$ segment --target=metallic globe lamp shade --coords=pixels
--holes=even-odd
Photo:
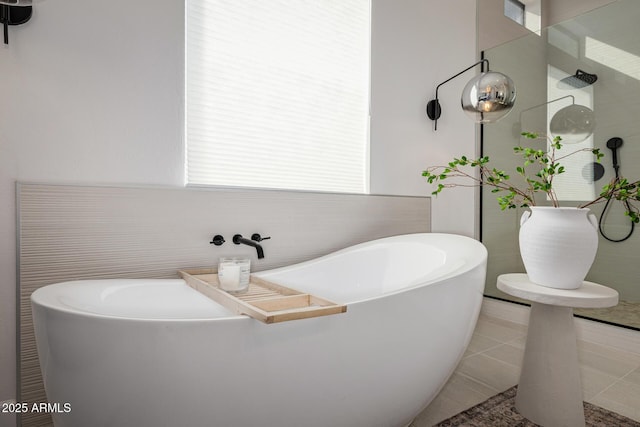
[[[482,59],[451,77],[436,86],[435,97],[427,103],[426,110],[427,116],[434,121],[434,130],[437,130],[437,122],[441,115],[442,111],[439,101],[439,90],[441,86],[479,65],[486,65],[487,70],[467,83],[463,91],[461,101],[463,110],[477,123],[487,123],[494,122],[505,116],[512,108],[515,102],[516,95],[515,86],[512,80],[502,73],[490,71],[488,59]]]
[[[594,131],[596,123],[595,118],[595,113],[589,108],[585,106],[577,104],[572,104],[557,111],[552,118],[549,125],[549,129],[552,136],[560,136],[563,143],[569,144],[582,142],[592,135]]]
[[[541,104],[538,104],[520,111],[520,117],[518,123],[518,135],[525,129],[522,128],[523,116],[525,112],[569,98],[571,98],[571,104],[560,109],[555,112],[549,123],[549,132],[552,137],[562,137],[562,143],[571,144],[579,143],[587,139],[593,134],[596,125],[595,114],[593,110],[586,106],[575,103],[575,97],[572,95],[567,95]]]
[[[514,83],[509,77],[501,73],[492,71],[487,71],[475,77],[468,82],[463,91],[461,99],[462,108],[471,119],[478,123],[490,123],[498,121],[509,113],[514,105],[516,97],[516,92]]]

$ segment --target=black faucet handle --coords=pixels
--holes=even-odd
[[[218,246],[222,245],[225,241],[224,237],[221,235],[215,235],[210,243],[215,245]]]
[[[251,240],[258,242],[262,241],[263,240],[267,240],[272,238],[270,237],[263,237],[259,234],[257,233],[253,233],[251,237]]]

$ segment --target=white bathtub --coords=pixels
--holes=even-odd
[[[256,274],[269,280],[348,305],[347,313],[267,325],[245,316],[234,315],[184,284],[183,280],[104,280],[65,282],[41,288],[31,295],[37,344],[48,400],[71,408],[53,416],[56,426],[171,427],[340,427],[405,426],[436,396],[462,357],[476,323],[484,286],[487,254],[483,245],[472,239],[455,235],[429,233],[399,236],[368,242],[301,264]]]

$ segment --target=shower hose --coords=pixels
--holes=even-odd
[[[599,230],[601,235],[607,240],[615,243],[624,241],[631,237],[634,231],[635,222],[630,221],[631,227],[628,233],[625,237],[618,239],[614,239],[606,235],[603,229],[604,218],[609,207],[610,207],[611,199],[610,197],[606,202],[602,212],[601,212],[598,224]],[[615,172],[615,178],[614,183],[620,181],[619,172],[619,166],[615,160],[615,155],[614,158],[614,163],[613,167]],[[631,206],[627,200],[624,200],[623,202],[627,211],[631,211]]]

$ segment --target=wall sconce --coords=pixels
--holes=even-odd
[[[3,25],[4,40],[4,44],[8,44],[8,25],[18,25],[28,22],[32,15],[32,0],[0,0],[0,21]]]
[[[560,136],[563,142],[569,144],[582,142],[594,133],[595,125],[595,114],[591,109],[583,105],[575,104],[575,97],[572,95],[568,95],[520,111],[520,123],[522,123],[522,114],[527,111],[567,98],[572,98],[572,104],[562,108],[555,113],[549,124],[549,128],[550,132],[553,137]]]
[[[512,108],[515,102],[516,94],[515,85],[509,77],[499,72],[489,71],[489,63],[488,59],[483,59],[439,84],[436,88],[435,98],[428,102],[426,109],[428,117],[435,122],[433,130],[437,130],[437,120],[441,114],[441,107],[439,102],[438,93],[439,87],[478,65],[486,62],[488,70],[471,79],[464,88],[461,99],[462,108],[476,123],[489,123],[497,121],[506,115]]]

